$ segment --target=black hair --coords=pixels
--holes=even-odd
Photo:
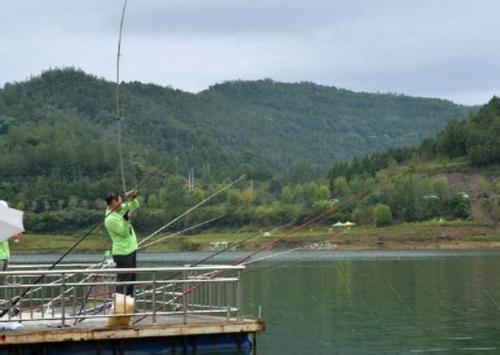
[[[109,193],[106,199],[106,202],[108,206],[111,205],[112,202],[118,199],[119,199],[120,195],[117,193]]]

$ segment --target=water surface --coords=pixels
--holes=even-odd
[[[259,338],[259,354],[281,355],[302,354],[455,353],[465,354],[500,353],[500,252],[483,251],[465,252],[424,251],[420,252],[335,252],[300,252],[284,254],[249,265],[244,276],[245,313],[255,315],[260,304],[263,308],[263,317],[267,323],[267,329]],[[203,258],[208,253],[165,254],[140,254],[139,263],[146,265],[188,264]],[[227,253],[209,263],[228,263],[246,254]],[[91,261],[100,259],[101,255],[71,255],[68,261]],[[57,255],[29,256],[33,262],[49,262],[57,259]],[[27,256],[18,256],[13,261],[26,261]]]

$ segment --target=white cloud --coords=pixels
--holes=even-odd
[[[122,75],[123,80],[136,80],[174,86],[185,90],[198,91],[223,80],[269,78],[286,81],[308,81],[365,91],[394,92],[448,98],[462,103],[477,104],[486,102],[494,93],[500,94],[500,49],[496,44],[500,29],[496,24],[496,15],[500,10],[500,3],[483,0],[474,1],[426,0],[411,2],[392,0],[373,1],[225,0],[129,0],[124,29]],[[77,2],[58,0],[49,1],[19,0],[14,2],[0,2],[0,54],[3,64],[0,68],[0,83],[21,80],[54,66],[73,66],[113,81],[119,18],[122,4],[119,0]]]

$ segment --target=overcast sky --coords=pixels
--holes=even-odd
[[[360,91],[394,92],[422,96],[440,97],[467,104],[483,104],[494,95],[500,95],[500,1],[489,0],[175,0],[129,0],[125,20],[122,48],[122,79],[156,83],[195,92],[224,80],[270,78],[285,82],[308,81]],[[6,82],[21,81],[52,67],[73,66],[114,81],[116,48],[122,0],[0,0],[0,86]]]

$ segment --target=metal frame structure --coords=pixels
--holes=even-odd
[[[10,271],[0,272],[1,283],[0,288],[0,308],[10,309],[0,320],[0,324],[8,322],[20,322],[35,328],[58,327],[80,327],[84,321],[99,322],[110,318],[127,316],[132,318],[135,324],[155,324],[166,317],[175,316],[186,324],[192,315],[212,315],[225,318],[226,321],[242,319],[243,291],[241,276],[245,266],[213,265],[209,266],[119,269],[104,268],[101,264],[98,268],[90,268],[85,264],[68,264],[60,268],[48,271],[44,265],[24,266],[12,266]],[[117,287],[134,284],[134,296],[135,309],[133,313],[112,314],[111,310],[118,297],[127,297],[116,292]],[[120,273],[135,273],[138,281],[128,282],[117,282],[116,275]],[[15,301],[26,289],[30,289],[21,300]],[[42,277],[40,283],[33,282]]]

